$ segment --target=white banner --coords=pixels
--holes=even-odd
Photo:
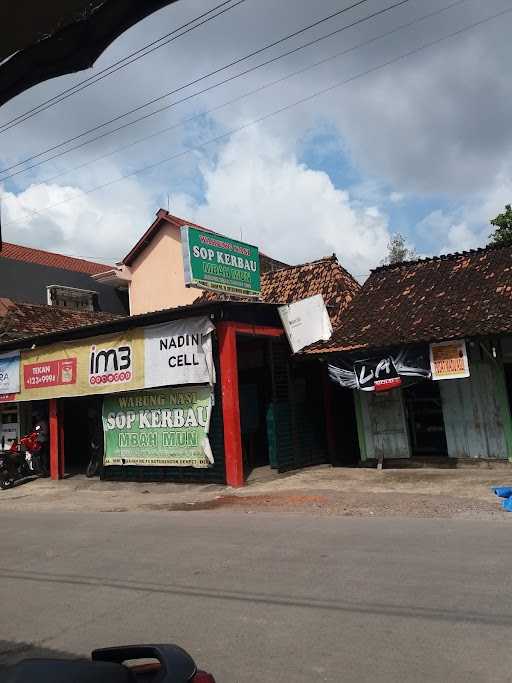
[[[213,362],[211,334],[215,327],[208,317],[204,316],[170,322],[155,326],[145,327],[144,332],[145,374],[145,387],[172,386],[207,383],[211,385],[215,384],[215,371]]]
[[[0,394],[9,394],[18,393],[20,390],[20,355],[19,351],[0,354]]]
[[[293,353],[297,352],[315,342],[322,340],[326,341],[330,339],[333,331],[331,323],[322,295],[320,294],[286,305],[280,306],[278,310]]]

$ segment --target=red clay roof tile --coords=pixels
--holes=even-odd
[[[0,258],[4,258],[47,266],[77,272],[93,275],[110,270],[112,266],[98,263],[82,259],[24,246],[6,242],[3,242],[2,250],[0,252]]]
[[[512,334],[512,246],[499,248],[492,247],[379,267],[374,270],[346,311],[330,341],[314,345],[308,352],[335,352],[358,348],[376,348],[411,343],[498,334]]]
[[[106,322],[118,319],[123,316],[115,315],[110,313],[72,310],[53,306],[15,302],[6,298],[0,298],[0,340],[5,341],[21,339],[47,333],[67,330],[97,323]]]
[[[335,255],[312,262],[283,268],[271,272],[261,273],[261,301],[266,303],[283,304],[291,303],[321,293],[334,326],[337,324],[340,315],[347,307],[361,287],[357,282],[339,263]],[[197,301],[208,301],[236,299],[243,300],[239,297],[232,297],[215,292],[205,291]]]

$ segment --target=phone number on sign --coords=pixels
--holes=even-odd
[[[47,375],[31,376],[26,378],[25,383],[28,386],[37,386],[43,384],[55,384],[57,381],[57,375],[53,374]]]

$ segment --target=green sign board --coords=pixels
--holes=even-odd
[[[257,297],[260,293],[260,265],[258,248],[226,237],[192,227],[184,226],[181,231],[185,278],[186,285],[205,289],[216,290],[240,295]]]
[[[134,392],[127,394],[117,394],[106,397],[103,402],[103,424],[105,440],[104,462],[105,466],[112,465],[171,466],[205,468],[214,463],[208,439],[208,434],[212,403],[211,387],[194,386],[182,388],[172,388]]]

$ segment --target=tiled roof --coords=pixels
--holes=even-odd
[[[512,247],[488,248],[379,267],[373,271],[349,307],[330,341],[315,345],[309,352],[343,351],[361,348],[375,348],[402,344],[506,333],[512,333]]]
[[[198,228],[203,231],[221,234],[209,228],[204,227],[182,218],[173,215],[162,209],[157,212],[157,217],[148,229],[121,262],[125,265],[130,266],[137,257],[148,245],[159,231],[164,221],[179,229],[184,226],[189,226]],[[260,252],[260,263],[262,272],[271,271],[288,265],[276,260]]]
[[[335,255],[312,262],[294,266],[290,266],[271,272],[261,273],[261,301],[267,303],[284,304],[291,303],[318,294],[322,294],[333,324],[337,323],[339,316],[346,308],[361,287],[357,282],[339,263]],[[229,300],[230,296],[215,292],[205,291],[198,301]]]
[[[73,257],[24,246],[3,242],[2,248],[0,252],[0,258],[4,258],[47,266],[91,275],[103,272],[113,267],[111,266]]]
[[[16,302],[6,298],[0,298],[0,338],[1,342],[25,338],[56,331],[63,331],[88,325],[115,320],[123,317],[109,313],[81,311],[52,306]]]

